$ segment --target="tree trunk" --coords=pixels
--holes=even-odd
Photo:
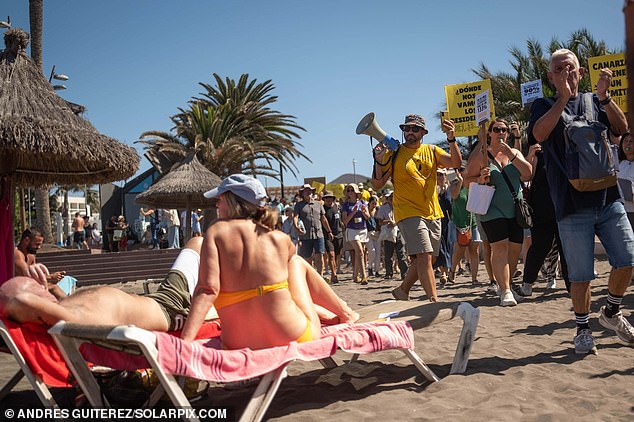
[[[63,200],[62,214],[63,224],[62,223],[63,230],[62,232],[64,245],[66,242],[66,240],[70,231],[69,218],[69,206],[68,187],[66,187],[64,191]]]
[[[48,188],[39,188],[35,190],[36,225],[43,235],[46,243],[53,243],[53,238],[51,230],[51,224],[49,200]]]
[[[31,49],[31,57],[41,72],[42,70],[42,41],[43,19],[43,0],[29,0],[30,37]]]
[[[31,57],[40,71],[42,71],[42,41],[43,19],[43,0],[29,0],[30,39],[31,47]],[[51,231],[51,225],[48,188],[35,188],[35,203],[37,215],[36,225],[44,236],[45,242],[50,243],[54,240]]]

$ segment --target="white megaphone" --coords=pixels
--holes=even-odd
[[[367,135],[375,139],[392,151],[395,151],[399,146],[399,141],[386,134],[377,123],[375,119],[375,113],[371,112],[364,116],[356,127],[356,134],[360,135],[363,134]]]

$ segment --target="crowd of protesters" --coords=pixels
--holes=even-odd
[[[600,309],[599,323],[617,334],[622,341],[634,346],[634,329],[620,311],[621,302],[632,277],[634,262],[634,198],[634,142],[622,112],[609,96],[612,71],[603,68],[594,94],[578,93],[578,82],[584,71],[573,52],[562,49],[554,52],[549,63],[549,80],[556,89],[556,96],[536,100],[532,107],[530,121],[523,134],[517,122],[498,117],[480,126],[479,138],[464,161],[456,142],[454,121],[445,118],[442,123],[449,147],[448,152],[436,145],[422,143],[427,132],[425,118],[411,113],[400,126],[404,142],[395,148],[380,144],[372,150],[374,165],[372,184],[348,183],[338,196],[329,190],[318,190],[308,183],[300,187],[293,201],[271,199],[266,206],[278,214],[277,228],[289,236],[298,254],[330,284],[339,284],[342,264],[350,268],[353,282],[361,286],[392,279],[399,274],[401,283],[391,291],[396,300],[409,300],[410,289],[419,280],[429,301],[437,302],[437,289],[457,282],[460,275],[468,276],[474,288],[486,286],[500,298],[500,306],[511,307],[531,296],[540,271],[547,291],[557,289],[556,277],[560,276],[572,300],[577,330],[574,340],[576,354],[597,353],[589,327],[590,281],[595,278],[594,261],[595,235],[601,240],[613,269],[609,278],[607,304]],[[600,189],[577,189],[566,173],[569,115],[587,119],[591,113],[610,136],[611,144],[606,144],[607,155],[615,159],[619,182]],[[140,216],[150,220],[146,241],[151,248],[180,248],[186,214],[173,210],[140,209]],[[111,251],[126,250],[130,229],[123,216],[112,216],[105,228],[104,242],[108,242]],[[494,186],[494,192],[485,212],[475,214],[468,208],[471,184]],[[77,247],[89,248],[86,237],[95,239],[95,229],[77,213],[73,222],[74,240]],[[189,226],[193,237],[202,235],[202,211],[192,212]],[[481,260],[485,266],[488,280],[477,280]],[[523,218],[522,205],[525,201],[532,209],[530,219]],[[523,272],[517,269],[522,260]]]

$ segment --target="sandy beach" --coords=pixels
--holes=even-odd
[[[501,308],[497,297],[487,292],[484,286],[472,287],[468,276],[457,277],[456,283],[438,291],[441,301],[467,301],[481,310],[480,322],[466,374],[448,376],[461,327],[461,320],[457,319],[416,331],[416,351],[442,379],[439,383],[429,383],[400,352],[392,351],[363,356],[360,361],[332,369],[324,369],[316,362],[295,362],[289,366],[289,376],[282,384],[264,419],[284,421],[306,420],[467,420],[471,421],[506,420],[534,421],[587,420],[634,421],[634,350],[620,343],[617,338],[598,324],[596,314],[606,298],[609,265],[604,258],[598,258],[595,267],[599,275],[592,288],[591,324],[597,343],[598,355],[579,356],[574,354],[572,339],[575,330],[571,305],[561,279],[555,291],[545,291],[545,282],[536,283],[533,295],[514,308]],[[353,308],[357,309],[391,298],[390,291],[400,282],[372,277],[369,286],[353,285],[349,271],[334,288]],[[216,406],[232,406],[240,415],[254,387],[234,389],[213,388],[206,398],[195,403],[195,407]],[[39,402],[27,382],[23,380],[0,404],[0,408],[37,407]],[[18,368],[10,356],[3,353],[0,357],[0,382],[4,383]],[[62,406],[73,406],[73,390],[54,389],[54,396]],[[623,314],[631,320],[634,301],[631,294],[624,298]],[[425,300],[422,288],[418,284],[411,292],[412,301]],[[129,291],[140,291],[141,286],[129,283],[121,287]],[[340,352],[335,357],[339,363],[349,357]],[[482,267],[478,279],[487,280]]]

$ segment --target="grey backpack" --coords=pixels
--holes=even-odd
[[[562,118],[565,125],[564,134],[565,150],[563,160],[563,165],[556,159],[554,160],[561,169],[573,187],[578,191],[596,191],[617,185],[617,175],[608,137],[608,127],[598,120],[593,106],[591,93],[583,93],[581,107],[583,115],[579,116],[569,114],[564,110]],[[551,105],[555,102],[551,97],[547,99]]]

